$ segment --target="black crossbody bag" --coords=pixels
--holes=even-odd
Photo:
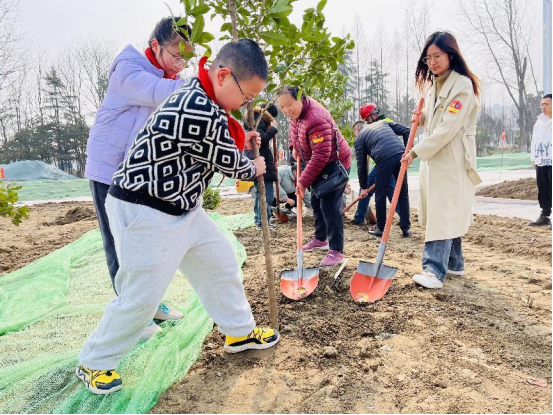
[[[336,145],[337,161],[327,164],[311,185],[311,192],[319,199],[345,185],[349,179],[349,175],[347,171],[340,161],[338,140],[337,135],[337,131],[335,128],[334,135]],[[300,144],[300,148],[304,161],[303,151]]]

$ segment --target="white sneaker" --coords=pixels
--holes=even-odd
[[[150,323],[142,333],[139,339],[140,340],[144,341],[149,339],[157,333],[162,331],[161,327],[160,327],[152,320]]]
[[[448,269],[447,272],[449,274],[457,276],[463,276],[465,275],[465,271],[464,270],[456,271]]]
[[[175,310],[173,310],[168,307],[163,303],[162,302],[159,306],[157,311],[154,317],[155,320],[159,320],[163,321],[170,320],[178,320],[183,318],[183,314],[182,313]]]
[[[444,283],[440,281],[434,272],[428,269],[424,269],[420,274],[415,274],[412,278],[414,282],[426,288],[433,289],[440,289],[443,287]]]

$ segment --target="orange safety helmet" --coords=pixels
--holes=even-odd
[[[377,112],[379,112],[377,107],[376,104],[372,103],[368,103],[368,104],[363,105],[360,109],[359,113],[362,120],[365,121],[368,116],[372,113],[376,111]]]

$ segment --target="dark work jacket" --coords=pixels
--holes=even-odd
[[[380,120],[365,126],[361,131],[355,141],[355,147],[358,166],[358,174],[361,189],[366,189],[368,185],[367,182],[367,156],[373,159],[376,165],[395,155],[404,153],[410,130],[409,128],[397,123]],[[398,139],[397,135],[402,135],[404,143]]]

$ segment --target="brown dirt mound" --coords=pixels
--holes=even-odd
[[[65,225],[73,223],[84,220],[96,219],[96,214],[94,210],[90,208],[81,206],[77,206],[68,210],[65,215],[60,216],[53,222],[57,225]]]
[[[0,275],[20,268],[74,241],[90,230],[98,227],[98,223],[94,214],[86,219],[70,222],[64,226],[55,224],[60,218],[64,218],[72,210],[92,212],[94,208],[92,202],[67,202],[65,203],[49,203],[30,206],[29,219],[22,222],[20,226],[15,226],[6,218],[0,218],[0,238],[3,242],[0,246]]]
[[[524,200],[538,200],[538,193],[535,178],[525,178],[514,181],[505,181],[501,183],[485,187],[478,190],[476,194],[480,196],[499,198],[519,199]]]
[[[397,225],[393,227],[385,257],[385,264],[398,269],[394,283],[382,301],[362,307],[353,304],[349,294],[349,281],[359,260],[375,261],[379,240],[369,235],[366,228],[345,225],[345,253],[350,259],[339,283],[333,284],[334,269],[321,271],[319,285],[313,295],[299,302],[291,302],[277,293],[282,339],[277,347],[270,350],[229,355],[222,352],[222,335],[215,329],[207,339],[200,357],[189,374],[165,393],[153,409],[154,413],[533,413],[551,413],[551,233],[548,229],[527,227],[521,220],[477,215],[475,224],[463,240],[467,277],[449,277],[444,288],[438,292],[421,289],[412,283],[411,276],[419,271],[425,231],[414,223],[412,238],[401,238]],[[0,265],[9,265],[1,273],[16,269],[78,238],[85,232],[98,226],[95,219],[83,220],[65,225],[44,226],[43,221],[51,223],[75,206],[93,207],[91,202],[32,206],[30,219],[17,228],[4,218],[0,218]],[[248,258],[244,267],[244,286],[258,324],[267,326],[269,321],[265,275],[265,265],[261,233],[250,227],[234,232],[247,250]],[[278,287],[280,270],[295,268],[295,223],[277,224],[277,231],[271,233],[275,283]],[[219,210],[222,214],[252,211],[251,199],[224,201]],[[324,253],[316,252],[305,254],[305,266],[317,266]],[[304,228],[305,240],[313,233],[313,218],[306,218]],[[527,381],[532,378],[547,379],[547,388],[530,385]],[[530,309],[515,293],[515,288],[525,298],[528,294],[535,300]]]
[[[384,263],[398,269],[394,283],[382,301],[361,307],[353,303],[349,293],[349,281],[360,259],[374,261],[380,240],[367,234],[367,229],[345,225],[345,253],[350,259],[337,285],[333,280],[335,269],[321,270],[319,285],[313,295],[295,303],[277,293],[282,340],[278,348],[229,356],[222,351],[223,336],[215,329],[207,339],[202,355],[187,377],[168,390],[153,409],[153,413],[411,413],[551,412],[551,386],[543,389],[525,383],[530,378],[546,378],[551,385],[551,290],[551,234],[549,230],[535,230],[509,219],[494,217],[478,217],[464,241],[467,277],[448,278],[445,288],[437,292],[422,289],[412,283],[411,276],[420,269],[424,230],[414,224],[412,238],[401,238],[397,226],[393,226]],[[234,231],[249,253],[243,272],[245,288],[258,324],[269,325],[262,233],[250,228]],[[280,270],[295,268],[295,223],[277,224],[277,231],[271,234],[275,282],[278,288]],[[514,288],[535,298],[534,308],[528,308],[514,293]],[[323,253],[306,253],[305,267],[317,266]],[[306,218],[304,224],[305,240],[313,233],[313,218]],[[246,212],[252,205],[240,202]]]

